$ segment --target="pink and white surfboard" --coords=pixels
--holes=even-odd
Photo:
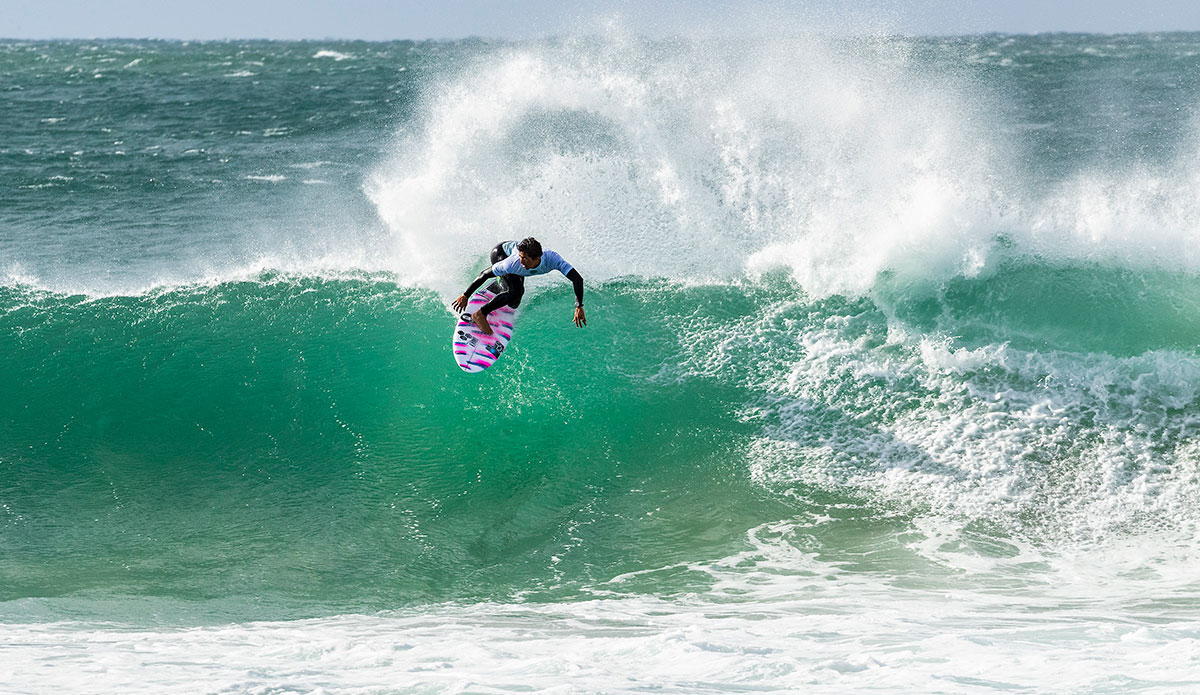
[[[512,336],[516,313],[513,308],[506,306],[497,309],[489,314],[488,321],[493,331],[493,335],[484,334],[471,318],[472,314],[497,295],[488,289],[481,289],[472,296],[465,311],[461,313],[452,338],[452,351],[456,362],[461,369],[469,373],[480,372],[494,364],[506,348]]]

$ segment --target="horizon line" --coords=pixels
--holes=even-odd
[[[469,41],[492,42],[516,42],[604,36],[601,32],[586,33],[553,33],[535,36],[513,37],[474,35],[436,37],[356,38],[346,36],[298,37],[233,36],[215,38],[148,36],[48,36],[28,37],[0,36],[1,42],[134,41],[151,41],[181,43],[214,43],[243,41],[300,43],[330,41],[368,43],[425,42],[456,42]],[[638,38],[654,40],[724,40],[804,37],[819,36],[838,38],[960,38],[998,36],[1023,36],[1028,37],[1062,35],[1095,36],[1153,36],[1177,34],[1200,34],[1200,29],[1165,29],[1161,30],[1109,31],[1056,30],[1020,31],[993,30],[976,32],[947,32],[943,33],[889,32],[834,33],[817,31],[798,33],[690,36],[686,34],[665,34],[661,35],[635,34]]]

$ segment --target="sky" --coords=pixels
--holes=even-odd
[[[1023,33],[1070,31],[1103,33],[1200,30],[1200,2],[1191,0],[578,0],[143,0],[0,0],[0,38],[153,38],[186,39],[262,38],[275,39],[360,39],[371,40],[482,37],[515,38],[594,32],[606,22],[615,22],[641,35],[740,35],[783,32],[949,34],[996,32]]]

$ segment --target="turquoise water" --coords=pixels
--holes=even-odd
[[[758,519],[788,509],[747,480],[740,453],[754,429],[729,423],[741,402],[737,384],[662,386],[662,363],[628,356],[631,347],[678,356],[671,325],[686,317],[611,286],[594,301],[595,311],[628,314],[628,332],[598,331],[584,348],[558,349],[581,337],[551,306],[574,307],[570,290],[532,302],[522,318],[534,328],[500,370],[469,380],[447,356],[446,311],[430,293],[398,289],[392,280],[258,279],[253,281],[96,299],[27,293],[5,294],[19,308],[8,315],[13,335],[3,389],[38,396],[7,401],[3,420],[23,445],[6,450],[6,599],[116,593],[210,601],[221,614],[234,609],[262,618],[393,607],[432,600],[502,598],[531,589],[565,597],[600,579],[695,553],[719,553]],[[750,298],[714,287],[683,292],[720,321],[754,311]],[[723,511],[694,509],[697,494]],[[661,287],[659,298],[679,295]]]
[[[1200,35],[645,41],[618,33],[536,42],[0,42],[0,336],[0,689],[16,692],[945,692],[1183,692],[1196,687],[1193,646],[1200,632],[1200,585],[1193,576],[1200,491],[1200,244],[1196,232]],[[585,275],[589,327],[573,326],[571,286],[556,276],[533,279],[510,350],[485,374],[461,374],[449,353],[449,308],[497,241],[535,234]]]

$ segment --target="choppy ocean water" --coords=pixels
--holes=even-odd
[[[995,36],[932,39],[644,40],[616,34],[537,42],[0,42],[0,691],[19,693],[1191,692],[1199,688],[1200,369],[1199,34]],[[447,349],[455,297],[497,241],[535,234],[587,278],[588,329],[573,327],[570,283],[534,278],[511,349],[484,375],[460,374]]]

